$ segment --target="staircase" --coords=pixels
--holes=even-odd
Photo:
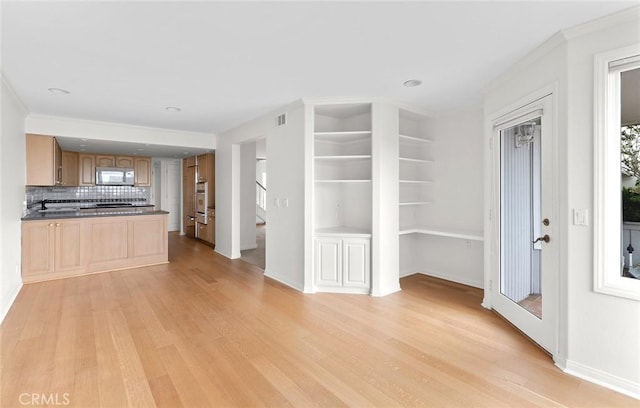
[[[260,183],[256,180],[256,224],[265,224],[267,216],[266,215],[266,188]]]

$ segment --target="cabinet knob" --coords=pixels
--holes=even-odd
[[[53,223],[49,223],[48,225],[49,227],[53,227]]]
[[[58,227],[60,226],[60,223],[57,223],[55,224],[57,228]]]

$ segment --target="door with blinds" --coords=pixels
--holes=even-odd
[[[553,354],[555,350],[556,334],[558,281],[557,276],[557,240],[553,239],[557,224],[557,217],[554,213],[554,193],[556,186],[554,141],[551,100],[551,95],[518,109],[495,121],[493,139],[494,185],[496,190],[494,207],[499,209],[494,220],[499,258],[491,281],[492,307],[538,344]]]

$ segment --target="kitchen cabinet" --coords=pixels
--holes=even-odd
[[[135,158],[131,167],[134,168],[135,174],[135,186],[151,186],[151,175],[152,177],[151,168],[151,157],[135,157]]]
[[[95,177],[96,159],[95,155],[91,154],[86,154],[80,153],[78,156],[78,160],[79,186],[91,186],[95,185]]]
[[[187,236],[195,239],[195,185],[196,177],[195,156],[192,161],[188,158],[183,160],[183,226],[186,237]]]
[[[43,221],[22,221],[22,277],[24,283],[34,282],[92,273],[131,268],[164,263],[168,262],[167,214],[150,214],[144,215],[80,218],[82,219],[54,219]]]
[[[357,293],[368,293],[370,286],[370,238],[339,236],[328,236],[315,239],[315,263],[314,268],[315,284],[319,289]]]
[[[211,227],[208,227],[209,221],[205,224],[196,224],[195,220],[196,210],[196,183],[201,182],[207,182],[207,196],[208,198],[207,209],[215,209],[215,154],[200,154],[202,155],[188,157],[183,159],[183,226],[185,234],[190,237],[197,237],[212,244],[215,243],[215,234],[211,232]]]
[[[111,155],[107,155],[97,154],[95,156],[95,166],[98,167],[115,167],[116,165],[116,161],[115,156]]]
[[[35,279],[64,274],[72,275],[82,271],[85,252],[84,244],[85,240],[82,220],[49,220],[45,221],[38,221],[26,222],[22,224],[22,277],[27,281],[31,278]]]
[[[62,186],[79,186],[79,156],[78,152],[62,151],[62,160],[61,164],[62,170]]]
[[[196,222],[196,237],[201,240],[211,245],[215,245],[215,209],[208,209],[206,213],[206,218],[207,222],[206,224],[198,222]]]
[[[54,186],[61,185],[62,181],[62,151],[55,138],[51,136],[28,134],[26,136],[26,166],[27,170],[26,179],[26,185],[35,186]]]
[[[115,167],[128,168],[134,168],[134,157],[132,156],[115,156]]]
[[[209,207],[215,208],[215,154],[201,154],[196,157],[197,179],[198,182],[207,182],[208,186],[207,190]]]
[[[209,242],[213,245],[215,245],[215,210],[213,209],[208,209],[207,212],[207,225],[208,233],[207,233],[210,240]]]

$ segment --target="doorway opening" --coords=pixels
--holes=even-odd
[[[258,267],[264,271],[266,267],[267,207],[267,171],[266,138],[241,145],[241,205],[242,209],[241,214],[241,259]]]

